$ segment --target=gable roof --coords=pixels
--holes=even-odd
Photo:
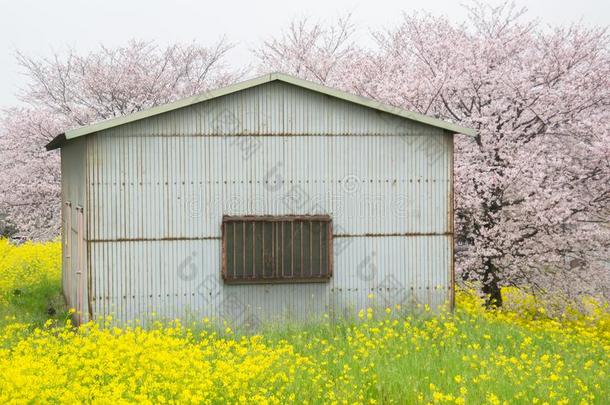
[[[281,73],[271,73],[221,88],[212,90],[193,96],[126,115],[106,120],[70,130],[58,135],[45,146],[48,151],[61,147],[65,141],[132,122],[144,119],[216,98],[274,81],[280,81],[349,102],[421,123],[444,129],[450,132],[473,136],[477,135],[475,130],[432,117],[409,111],[370,99]]]

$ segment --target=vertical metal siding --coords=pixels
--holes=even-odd
[[[99,316],[112,313],[121,320],[147,318],[151,312],[167,317],[191,315],[228,318],[237,322],[288,316],[302,319],[325,312],[344,313],[374,304],[380,306],[417,303],[439,305],[450,297],[452,262],[451,184],[452,139],[440,129],[409,121],[283,83],[274,82],[176,111],[101,132],[88,137],[90,213],[90,257],[93,274],[93,312]],[[223,214],[244,215],[330,214],[333,218],[335,238],[334,276],[328,284],[224,285],[220,273],[220,225]]]
[[[77,270],[80,265],[84,271],[82,277],[86,277],[88,264],[87,257],[87,246],[86,242],[87,220],[83,224],[83,232],[79,241],[78,232],[77,208],[82,206],[85,210],[84,214],[87,215],[87,194],[88,190],[86,176],[87,171],[86,152],[86,139],[80,139],[65,145],[61,150],[62,194],[62,211],[64,228],[67,221],[65,215],[70,215],[70,229],[63,229],[62,235],[63,239],[62,246],[70,250],[70,257],[66,258],[66,252],[62,252],[62,284],[67,304],[71,307],[76,308],[77,302]],[[87,288],[83,288],[83,302],[86,303],[88,299]],[[86,320],[88,311],[86,304],[82,319]],[[80,243],[83,250],[79,256],[78,247]],[[66,238],[70,232],[69,245]],[[82,279],[87,286],[87,279]],[[77,260],[80,256],[82,263]],[[67,201],[71,204],[66,206]]]

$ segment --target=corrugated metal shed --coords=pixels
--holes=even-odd
[[[64,289],[86,317],[113,314],[120,320],[144,319],[154,312],[163,317],[217,317],[240,323],[271,319],[316,317],[323,313],[344,314],[375,304],[382,306],[419,303],[435,306],[453,298],[453,131],[471,133],[462,127],[384,106],[352,96],[283,75],[276,74],[172,105],[65,133],[49,146],[62,146],[62,182],[64,203],[82,204],[84,213],[84,254],[86,271],[81,305],[76,287],[66,280],[77,267],[64,257]],[[333,223],[334,274],[328,283],[227,285],[221,279],[221,219],[225,215],[331,215]]]

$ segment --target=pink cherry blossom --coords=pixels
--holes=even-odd
[[[400,25],[373,34],[377,44],[374,50],[356,48],[349,34],[336,36],[337,27],[295,22],[282,37],[266,42],[258,53],[262,71],[283,70],[407,109],[453,121],[477,129],[476,138],[456,137],[455,183],[457,239],[467,249],[457,257],[461,280],[483,282],[482,290],[491,297],[489,303],[501,304],[500,286],[517,286],[538,294],[552,293],[569,303],[585,293],[610,298],[610,57],[606,30],[578,25],[550,28],[528,19],[525,10],[519,10],[509,3],[496,7],[475,3],[468,7],[469,19],[462,24],[427,14],[404,15]]]
[[[56,135],[68,129],[152,107],[234,82],[242,76],[243,72],[228,68],[224,60],[231,45],[222,40],[209,47],[195,45],[172,45],[162,49],[151,42],[132,41],[124,47],[110,49],[103,47],[87,55],[80,55],[72,51],[45,59],[37,59],[18,53],[18,59],[30,81],[20,95],[28,107],[7,109],[2,114],[0,128],[0,213],[8,214],[8,220],[17,227],[21,235],[34,239],[49,239],[59,235],[60,179],[59,156],[57,151],[46,152],[44,146]]]

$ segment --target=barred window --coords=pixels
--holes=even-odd
[[[307,216],[224,216],[222,223],[222,275],[225,282],[238,284],[251,283],[327,282],[332,275],[332,219],[326,215],[309,215]]]

